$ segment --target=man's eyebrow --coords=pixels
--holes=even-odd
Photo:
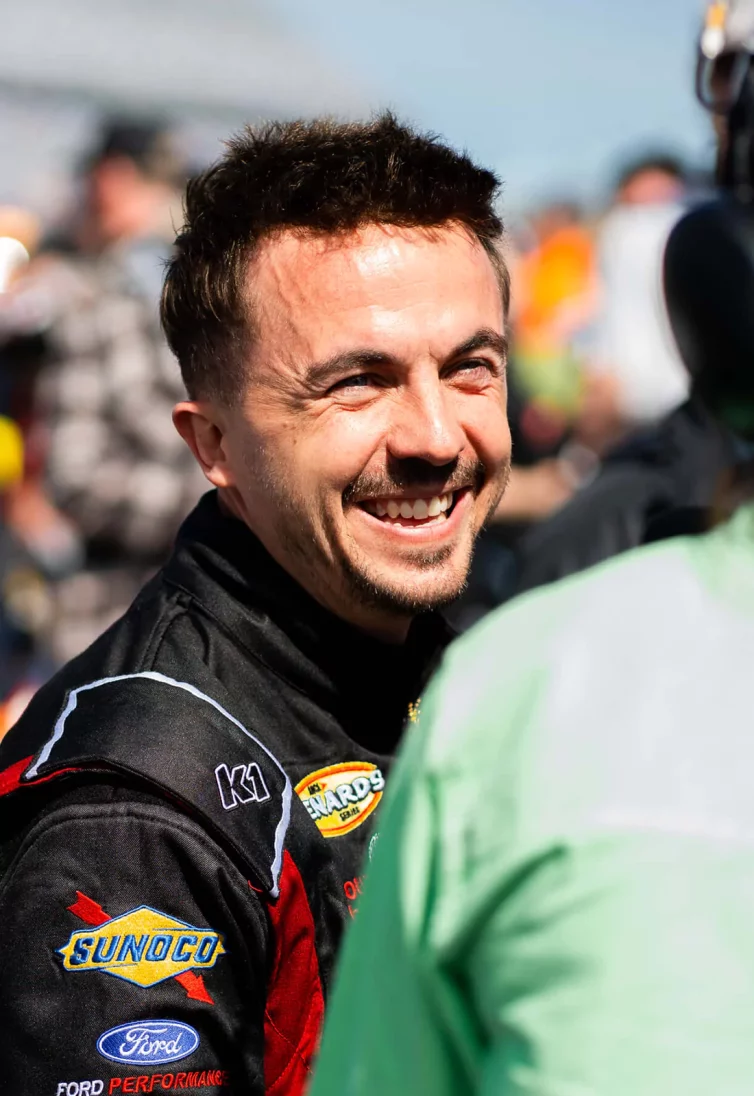
[[[307,382],[316,387],[325,386],[353,372],[358,372],[370,367],[396,364],[397,359],[387,353],[374,349],[364,348],[345,352],[319,362],[314,363],[307,368],[306,374]]]
[[[448,357],[448,361],[485,349],[494,351],[505,361],[508,355],[509,345],[507,336],[490,328],[482,328],[467,340],[457,346]]]

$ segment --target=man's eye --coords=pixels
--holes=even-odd
[[[332,386],[331,391],[345,390],[355,388],[363,388],[371,386],[375,383],[375,378],[369,374],[358,374],[343,379]]]
[[[457,374],[474,374],[484,372],[497,377],[499,370],[495,363],[487,359],[468,359],[458,363],[451,371]]]

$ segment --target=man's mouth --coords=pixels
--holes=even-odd
[[[387,497],[362,500],[359,505],[370,514],[382,520],[387,524],[414,527],[444,524],[448,520],[459,497],[466,488],[459,491],[449,492],[439,495],[412,498],[396,497]]]

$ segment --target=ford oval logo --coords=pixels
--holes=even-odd
[[[123,1064],[160,1065],[180,1060],[194,1052],[199,1044],[199,1036],[195,1029],[183,1022],[164,1020],[148,1021],[144,1020],[120,1025],[105,1032],[97,1041],[97,1051],[105,1058]]]

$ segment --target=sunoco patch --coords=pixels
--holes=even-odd
[[[95,927],[80,929],[72,933],[67,943],[58,950],[63,959],[64,970],[71,972],[96,971],[120,978],[143,987],[150,987],[168,978],[185,976],[188,972],[209,970],[225,951],[220,935],[212,930],[194,926],[147,906],[142,906],[113,918],[109,918]]]
[[[306,809],[322,834],[326,838],[341,836],[361,825],[377,806],[383,794],[385,781],[379,768],[368,762],[345,762],[314,771],[298,783],[295,789]]]

